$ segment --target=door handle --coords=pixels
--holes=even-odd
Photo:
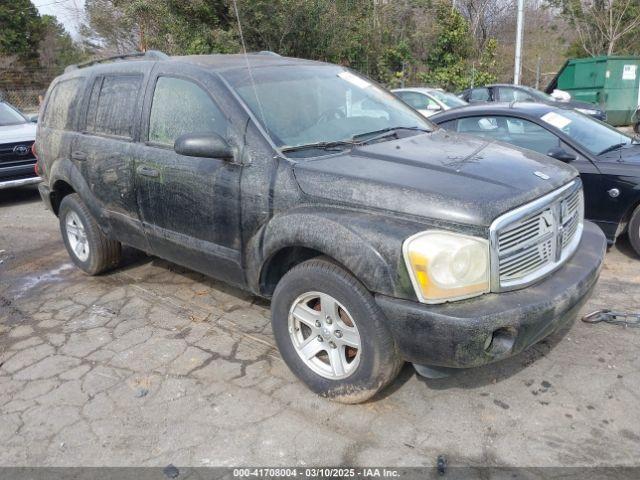
[[[81,151],[75,151],[73,152],[72,152],[71,156],[73,160],[81,161],[85,161],[87,158],[87,154]]]
[[[149,167],[145,165],[141,165],[136,168],[136,172],[140,175],[150,177],[154,177],[154,178],[159,176],[159,171],[156,169]]]

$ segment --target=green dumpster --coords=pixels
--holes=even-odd
[[[569,92],[574,100],[590,102],[598,105],[607,112],[607,122],[615,126],[628,125],[633,122],[635,113],[640,103],[640,57],[634,56],[624,57],[620,56],[602,57],[596,57],[568,60],[548,86],[545,92],[550,93],[557,89]]]

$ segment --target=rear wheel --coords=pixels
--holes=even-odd
[[[59,220],[61,232],[65,246],[72,260],[77,266],[90,275],[97,275],[117,266],[121,256],[121,244],[105,236],[78,195],[74,193],[64,197],[60,205],[59,214]]]
[[[272,304],[272,325],[277,344],[284,360],[295,375],[317,394],[345,403],[359,403],[369,399],[393,380],[402,365],[396,346],[385,324],[386,319],[371,295],[361,283],[345,270],[326,259],[319,258],[307,261],[293,268],[281,279],[275,291]]]
[[[630,220],[628,227],[628,234],[630,242],[633,248],[638,255],[640,255],[640,206],[635,209]]]

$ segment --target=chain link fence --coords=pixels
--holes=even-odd
[[[31,114],[37,112],[39,108],[39,96],[44,94],[46,90],[46,86],[42,88],[16,89],[8,89],[0,88],[0,97],[4,100],[16,107],[25,113]]]
[[[9,66],[4,68],[0,68],[0,99],[6,101],[28,114],[32,114],[38,112],[40,101],[40,97],[44,95],[51,81],[59,72],[52,69],[48,69],[35,67],[13,66]]]

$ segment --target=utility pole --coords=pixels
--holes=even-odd
[[[524,19],[524,0],[518,0],[517,11],[517,25],[515,54],[514,77],[514,84],[519,85],[520,83],[521,72],[522,56],[523,27]]]

